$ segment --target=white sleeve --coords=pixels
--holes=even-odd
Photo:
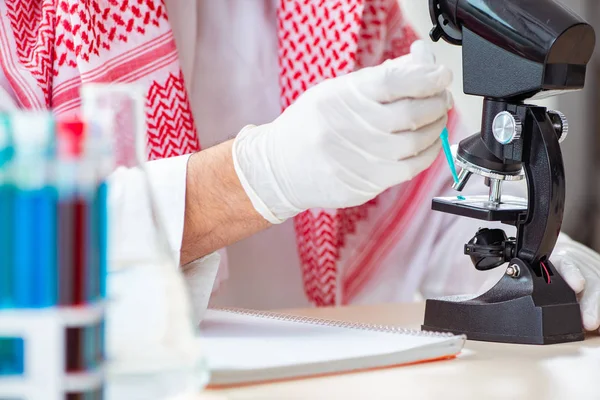
[[[187,162],[190,156],[184,156],[148,162],[144,169],[119,167],[108,177],[109,193],[110,258],[116,262],[124,260],[133,260],[145,257],[149,245],[157,242],[155,226],[148,194],[149,184],[154,198],[156,208],[164,228],[164,233],[174,260],[179,264],[179,255],[182,240],[185,206]]]
[[[174,257],[178,265],[183,235],[185,208],[186,186],[187,166],[190,155],[169,158],[147,162],[145,168],[152,189],[157,211],[159,214],[164,227],[167,240]]]
[[[183,234],[188,155],[148,162],[143,168],[118,168],[108,178],[109,187],[110,265],[114,268],[125,262],[145,259],[152,250],[151,246],[157,242],[156,227],[153,222],[152,211],[147,192],[149,182],[153,194],[156,210],[163,225],[167,242],[173,258],[178,264]],[[181,267],[191,299],[192,308],[196,321],[200,321],[207,306],[218,270],[220,257],[217,252]]]

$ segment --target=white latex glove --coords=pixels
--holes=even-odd
[[[550,260],[566,282],[578,295],[580,303],[584,328],[589,331],[597,331],[600,327],[600,254],[573,240],[563,233],[560,234],[559,240],[551,257]]]
[[[365,203],[390,187],[409,180],[430,166],[441,150],[439,137],[447,122],[447,113],[453,107],[452,99],[447,89],[452,80],[452,72],[447,68],[435,65],[434,58],[425,48],[424,42],[416,42],[407,56],[387,61],[381,65],[365,69],[323,82],[308,90],[275,121],[265,125],[245,128],[236,138],[233,149],[234,165],[240,181],[257,211],[271,223],[279,223],[309,208],[344,208]]]

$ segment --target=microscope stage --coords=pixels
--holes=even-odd
[[[522,219],[527,215],[527,199],[510,196],[502,196],[501,203],[498,204],[490,202],[488,196],[471,196],[469,197],[458,196],[454,197],[433,198],[432,210],[488,221],[499,221],[507,223],[513,223]]]

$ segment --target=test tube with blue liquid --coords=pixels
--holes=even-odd
[[[10,168],[13,156],[12,136],[10,130],[10,123],[8,115],[2,114],[0,117],[0,217],[2,221],[6,221],[13,213],[13,207],[14,187],[10,175]],[[11,224],[4,223],[0,223],[0,309],[12,307],[14,303],[13,274],[12,265],[13,243],[13,233],[11,228]]]
[[[101,281],[105,278],[100,269],[99,259],[107,256],[99,250],[90,257],[90,238],[98,235],[99,227],[91,223],[90,206],[97,188],[97,182],[92,175],[97,166],[84,148],[86,124],[79,120],[57,121],[49,111],[20,111],[0,116],[0,398],[25,398],[35,400],[74,398],[103,399],[104,327],[104,308],[100,294]],[[12,389],[2,384],[4,379],[10,379]],[[105,215],[106,210],[95,210]]]
[[[19,112],[12,114],[10,122],[14,147],[14,156],[12,168],[12,175],[15,187],[12,218],[13,244],[13,275],[14,303],[16,307],[48,307],[56,304],[57,291],[56,280],[57,270],[56,247],[56,192],[52,179],[53,160],[55,156],[54,129],[54,121],[50,112]]]

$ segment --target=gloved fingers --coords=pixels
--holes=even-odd
[[[391,160],[403,160],[417,155],[431,147],[440,137],[440,135],[447,123],[448,118],[445,113],[442,117],[430,124],[422,127],[414,132],[408,131],[391,134],[382,144],[387,147],[381,149],[382,154],[389,153]]]
[[[552,256],[551,260],[560,274],[574,291],[576,291],[576,282],[574,282],[577,278],[574,274],[567,277],[567,272],[563,273],[562,269],[564,265],[569,263],[579,270],[579,272],[584,281],[584,290],[578,293],[580,297],[584,298],[588,296],[592,287],[596,285],[600,285],[600,278],[598,270],[600,267],[597,260],[592,260],[579,254],[574,255],[570,254],[562,256]]]
[[[448,90],[431,97],[423,99],[402,99],[394,102],[383,104],[362,99],[356,99],[351,103],[345,105],[350,109],[358,121],[364,122],[362,132],[374,134],[374,138],[366,138],[370,135],[364,135],[364,139],[372,143],[388,139],[391,133],[414,132],[433,123],[447,116],[453,105],[453,97]],[[340,119],[333,124],[336,125],[347,124],[346,119]],[[331,112],[328,116],[329,120],[333,122],[336,115]]]
[[[556,268],[571,287],[573,287],[566,277],[568,271],[562,271],[570,264],[579,270],[581,275],[585,281],[585,288],[580,294],[580,303],[584,328],[589,331],[597,330],[600,326],[600,257],[597,253],[583,245],[574,241],[566,241],[558,244],[556,249],[551,258]]]
[[[367,132],[361,140],[363,142],[357,144],[363,149],[371,154],[375,157],[391,161],[399,161],[416,155],[430,147],[439,138],[442,131],[447,123],[447,114],[443,114],[438,120],[415,131],[407,131],[395,133],[374,129]]]
[[[330,151],[339,152],[338,155],[344,157],[346,168],[340,165],[339,169],[333,172],[338,178],[343,180],[348,186],[352,186],[354,191],[359,187],[376,194],[388,188],[412,179],[417,175],[431,166],[441,152],[441,142],[439,136],[432,145],[412,157],[401,160],[387,160],[376,157],[365,151],[359,151],[341,146],[334,148],[330,148]],[[360,166],[370,165],[370,168],[360,168]]]
[[[432,144],[428,147],[414,156],[401,160],[390,158],[383,158],[378,149],[369,148],[365,145],[358,145],[347,141],[333,138],[325,143],[318,151],[324,151],[331,160],[343,160],[343,162],[332,162],[325,173],[331,176],[335,176],[337,180],[342,181],[346,187],[351,188],[352,192],[360,196],[371,199],[381,192],[390,187],[411,179],[416,175],[431,165],[440,151],[439,134]],[[380,144],[390,146],[389,142],[381,141]]]
[[[427,98],[443,92],[451,85],[453,78],[452,71],[446,67],[433,64],[414,64],[404,67],[394,67],[393,62],[388,68],[386,81],[390,95],[388,102],[403,98]]]
[[[565,249],[566,248],[561,249],[551,256],[551,261],[558,259],[568,260],[578,268],[586,280],[600,281],[600,257],[594,252],[578,245]]]
[[[573,258],[574,263],[582,270],[582,273],[600,278],[600,255],[593,250],[582,244],[572,240],[569,244],[559,246],[557,253],[559,254],[564,254],[564,258]]]
[[[440,153],[442,147],[441,140],[438,139],[429,147],[413,157],[408,158],[398,162],[395,167],[396,171],[391,182],[390,187],[412,179],[420,173],[429,168],[434,162]]]
[[[567,254],[579,254],[594,258],[600,261],[600,255],[593,250],[582,244],[572,239],[567,235],[561,232],[558,238],[553,255]]]
[[[562,258],[557,259],[559,260],[553,260],[554,266],[560,275],[576,294],[580,294],[584,291],[585,287],[586,280],[579,269],[569,260]]]
[[[430,45],[426,42],[422,40],[417,40],[412,43],[410,51],[410,54],[412,54],[416,62],[427,64],[436,64],[436,59],[435,55],[432,50]]]
[[[387,132],[396,132],[415,131],[423,127],[433,123],[446,115],[453,106],[453,98],[449,91],[443,91],[442,93],[428,98],[420,99],[405,99],[383,105],[385,111],[379,118],[382,120],[373,122]]]
[[[574,242],[575,242],[569,235],[562,231],[559,234],[557,242],[557,246],[561,244],[570,244]]]
[[[583,296],[580,301],[583,323],[585,330],[590,331],[594,331],[600,329],[600,285],[595,284],[587,288]]]
[[[427,98],[441,93],[449,87],[453,80],[452,71],[442,65],[415,63],[411,55],[387,61],[377,67],[366,68],[345,76],[358,91],[366,97],[380,103],[389,103],[406,98]]]

